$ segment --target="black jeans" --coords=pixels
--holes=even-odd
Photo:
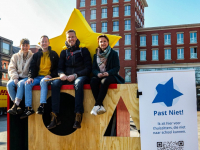
[[[92,92],[96,102],[95,105],[95,106],[98,105],[104,105],[102,104],[105,97],[107,93],[109,85],[115,83],[117,83],[117,81],[114,76],[108,76],[106,77],[101,78],[95,77],[94,76],[91,80],[90,84]]]
[[[75,81],[69,82],[69,81],[55,80],[51,82],[51,86],[52,96],[51,101],[52,99],[52,112],[57,113],[59,113],[60,103],[60,90],[62,85],[70,84],[74,84],[75,92],[75,113],[80,112],[78,113],[82,113],[84,112],[83,103],[84,93],[83,88],[84,84],[90,83],[89,82],[90,78],[86,76],[80,76],[82,77],[78,77]]]

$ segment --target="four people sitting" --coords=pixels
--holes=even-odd
[[[50,129],[54,128],[61,123],[60,114],[59,115],[60,107],[60,90],[62,85],[70,84],[74,84],[75,94],[75,112],[76,116],[73,128],[81,128],[82,116],[84,112],[83,104],[84,96],[83,88],[84,84],[90,83],[92,92],[96,102],[91,112],[92,115],[102,114],[106,112],[105,108],[103,106],[103,101],[107,93],[108,88],[110,84],[115,83],[124,83],[124,79],[117,74],[120,68],[118,55],[109,45],[109,40],[106,35],[102,35],[98,37],[98,42],[99,46],[93,60],[93,66],[90,54],[87,48],[79,47],[80,43],[76,36],[76,32],[73,30],[68,30],[66,33],[66,49],[62,50],[59,58],[56,52],[51,50],[48,36],[42,36],[40,40],[40,44],[41,48],[38,52],[33,55],[29,49],[30,48],[29,41],[24,43],[28,45],[25,51],[23,48],[24,42],[20,43],[21,49],[19,53],[23,53],[25,55],[22,60],[26,61],[21,62],[23,71],[20,72],[18,65],[21,63],[17,62],[12,62],[18,53],[14,54],[9,65],[9,75],[12,79],[7,83],[8,92],[14,104],[12,108],[8,110],[8,113],[13,114],[13,115],[18,114],[22,111],[19,104],[22,99],[24,92],[25,94],[25,110],[21,117],[21,119],[25,118],[34,113],[34,111],[32,108],[32,86],[40,84],[41,88],[40,101],[40,106],[38,107],[37,114],[43,114],[47,96],[48,88],[48,84],[51,84],[51,98],[52,104],[51,121],[47,128]],[[54,80],[45,82],[46,80],[59,76],[61,78]],[[93,76],[90,82],[90,75],[92,71]],[[17,85],[17,93],[16,95],[15,88]],[[13,72],[17,72],[16,75],[12,75]],[[10,70],[15,67],[15,71]],[[29,67],[29,73],[27,72]],[[18,80],[21,81],[18,84]]]

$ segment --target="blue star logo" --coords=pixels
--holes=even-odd
[[[173,103],[173,100],[178,97],[182,95],[183,95],[183,94],[175,89],[174,90],[173,80],[173,76],[171,79],[164,84],[158,84],[156,88],[157,92],[157,94],[155,98],[152,103],[158,103],[163,102],[167,107],[171,107]]]

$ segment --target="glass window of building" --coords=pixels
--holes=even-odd
[[[119,31],[119,21],[113,21],[113,31]]]
[[[178,50],[177,48],[177,59],[184,59],[184,49],[183,48],[179,48]]]
[[[102,13],[101,18],[107,18],[107,8],[102,8]]]
[[[140,61],[146,61],[146,50],[142,51],[140,51]]]
[[[6,77],[6,73],[3,73],[4,77],[5,79]]]
[[[197,33],[195,32],[191,32],[190,35],[190,43],[197,43]]]
[[[165,45],[171,45],[171,34],[165,34],[164,37],[165,37],[164,42]]]
[[[125,45],[131,45],[131,34],[127,34],[126,36],[125,34]]]
[[[107,22],[102,22],[102,32],[107,32]]]
[[[125,52],[125,60],[131,60],[131,49],[126,49]]]
[[[96,23],[91,23],[91,27],[94,32],[96,32]]]
[[[197,58],[197,48],[196,47],[192,47],[191,49],[190,47],[190,58],[193,59]]]
[[[123,0],[126,2],[127,1],[131,1],[129,0]]]
[[[158,50],[152,50],[152,60],[158,60]]]
[[[107,4],[107,0],[101,0],[101,4]]]
[[[178,33],[177,36],[177,44],[184,44],[184,34],[182,33]]]
[[[85,19],[85,10],[82,10],[81,12]]]
[[[6,69],[6,64],[5,62],[3,68]]]
[[[8,44],[3,42],[3,48],[2,53],[7,54],[11,53],[10,52],[10,45]]]
[[[118,54],[119,57],[119,50],[118,49],[115,50]]]
[[[131,68],[127,68],[126,70],[125,68],[125,82],[131,82]]]
[[[96,19],[96,9],[92,9],[91,12],[91,17],[89,18],[93,19]]]
[[[131,20],[129,19],[130,20],[125,20],[125,30],[131,30]]]
[[[80,0],[80,7],[85,7],[85,0]]]
[[[119,17],[119,7],[113,7],[113,17]]]
[[[146,46],[146,36],[140,36],[140,46]]]
[[[171,60],[171,49],[165,49],[165,60]]]
[[[118,3],[120,1],[118,0],[113,0],[113,3]]]
[[[96,0],[91,0],[91,6],[97,5],[96,4]]]
[[[130,5],[129,5],[125,6],[124,10],[125,8],[124,16],[130,16],[131,14],[131,9]]]
[[[153,46],[157,46],[158,44],[158,35],[152,35],[152,44]]]

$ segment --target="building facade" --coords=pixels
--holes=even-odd
[[[125,79],[126,83],[136,83],[136,71],[137,65],[135,60],[137,55],[136,50],[136,44],[135,42],[137,37],[137,33],[136,28],[140,28],[144,27],[144,7],[148,7],[146,0],[77,0],[77,9],[79,9],[95,33],[96,32],[106,34],[111,34],[118,35],[122,37],[113,49],[117,51],[119,55],[120,63],[120,69],[119,74]]]
[[[13,41],[10,40],[3,37],[0,37],[0,60],[1,64],[0,71],[0,86],[6,86],[8,79],[9,81],[8,71],[8,67],[10,60],[11,57],[13,53],[12,47]]]

